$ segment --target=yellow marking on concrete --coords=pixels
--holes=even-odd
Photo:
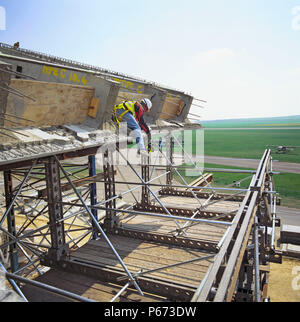
[[[77,73],[70,71],[67,70],[63,68],[62,69],[60,68],[49,66],[44,65],[43,68],[43,74],[44,74],[58,78],[64,79],[68,79],[69,81],[78,85],[87,85],[87,81],[85,77],[83,75],[82,77],[77,74]]]

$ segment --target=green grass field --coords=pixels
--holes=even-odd
[[[221,120],[201,122],[205,129],[204,150],[205,155],[212,156],[219,156],[237,158],[241,158],[260,159],[266,148],[271,148],[274,158],[280,161],[300,163],[300,148],[289,149],[286,154],[277,154],[277,146],[300,146],[300,115],[294,116],[267,118],[246,119],[226,120]],[[186,145],[188,148],[191,143],[187,141]]]
[[[271,149],[274,160],[278,160],[284,162],[300,163],[300,128],[298,129],[257,129],[253,130],[245,129],[238,129],[218,130],[210,129],[204,130],[204,139],[193,142],[191,135],[186,135],[184,147],[187,153],[192,154],[192,151],[195,150],[195,144],[204,144],[204,155],[209,156],[215,156],[235,158],[257,159],[261,159],[266,149]],[[288,149],[287,154],[277,153],[277,146],[291,146],[299,147]],[[175,153],[181,153],[181,148],[175,145]]]
[[[282,173],[278,175],[274,175],[275,190],[279,195],[281,199],[281,205],[283,206],[300,209],[300,174],[286,173]],[[238,181],[248,178],[249,174],[224,173],[208,171],[214,174],[214,179],[213,186],[218,187],[224,187],[234,184],[232,183]],[[210,168],[235,169],[244,169],[242,168],[234,167],[222,165],[211,164],[205,163],[205,167]],[[198,177],[184,176],[184,170],[180,171],[180,172],[184,177],[188,184],[190,183]],[[251,180],[251,178],[249,178],[241,183],[240,188],[248,188]],[[180,181],[179,177],[175,175],[175,178],[179,183]]]
[[[207,128],[245,128],[250,127],[259,128],[264,127],[268,128],[277,127],[300,127],[300,114],[295,116],[278,117],[272,118],[264,118],[242,119],[237,119],[206,121],[200,123]]]
[[[236,158],[260,159],[267,148],[271,148],[274,159],[281,161],[300,163],[300,148],[296,148],[287,152],[286,154],[277,154],[275,148],[280,145],[285,146],[300,146],[300,130],[294,129],[289,130],[281,129],[272,129],[268,130],[260,129],[255,130],[206,130],[204,137],[204,154],[210,156],[220,156]],[[268,147],[274,145],[275,147]],[[186,144],[187,147],[190,144]]]

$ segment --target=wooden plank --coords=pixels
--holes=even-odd
[[[72,274],[68,272],[59,271],[55,271],[55,277],[63,281],[63,285],[68,282],[70,289],[74,284],[80,295],[91,298],[97,301],[110,301],[113,296],[121,289],[121,286],[96,280],[84,275],[80,274]],[[141,297],[135,289],[129,289],[126,293],[122,294],[118,301],[123,301],[127,302],[134,301],[144,302],[153,301],[157,297],[146,295],[145,297]],[[49,279],[49,281],[53,283],[53,276]]]
[[[186,285],[188,283],[189,287],[191,285],[195,287],[199,286],[200,283],[203,278],[204,274],[199,272],[197,276],[193,275],[192,276],[186,275],[182,275],[183,270],[177,271],[174,269],[170,269],[170,272],[161,271],[149,274],[149,276],[161,278],[171,281],[179,282]],[[110,258],[106,257],[101,257],[101,261],[93,255],[85,254],[81,254],[80,257],[72,257],[96,264],[101,264],[102,266],[111,267],[115,268],[122,269],[121,264],[115,259]],[[141,261],[136,260],[132,261],[129,259],[125,259],[124,262],[128,270],[133,273],[137,273],[141,269],[146,270],[153,269],[161,267],[150,262]]]
[[[173,261],[169,260],[167,261],[162,258],[158,259],[149,255],[145,257],[145,256],[130,253],[125,255],[123,251],[118,250],[118,253],[124,262],[128,265],[138,270],[142,268],[144,270],[155,269],[163,267],[172,264],[178,263],[182,260]],[[208,263],[205,267],[202,262],[198,262],[202,264],[188,264],[181,266],[169,268],[156,273],[159,274],[167,274],[172,273],[180,276],[180,277],[184,276],[187,278],[195,278],[197,275],[197,282],[203,275],[207,271]],[[82,258],[86,259],[88,258],[94,262],[104,265],[109,263],[110,266],[117,267],[121,267],[118,261],[113,253],[99,248],[99,250],[90,250],[80,254],[81,255],[75,254],[72,255],[73,258]]]
[[[130,230],[133,229],[141,231],[149,232],[153,232],[167,234],[172,235],[175,233],[170,233],[178,228],[172,219],[168,220],[162,219],[157,219],[153,220],[153,217],[149,216],[144,216],[140,215],[133,218],[129,221],[122,222],[122,227]],[[218,241],[222,238],[227,228],[219,225],[201,223],[192,227],[187,230],[188,237],[199,240]],[[183,226],[187,221],[176,221]]]
[[[194,210],[200,207],[200,203],[194,198],[183,197],[179,196],[162,196],[164,197],[160,197],[161,203],[162,201],[164,205],[172,207],[183,208]],[[219,212],[227,212],[235,210],[239,210],[240,202],[226,201],[217,201],[217,202],[206,207],[203,210]],[[198,198],[203,205],[207,199]]]
[[[172,252],[165,252],[160,256],[156,256],[149,253],[145,254],[146,253],[141,253],[137,251],[136,252],[129,250],[124,250],[116,249],[121,257],[122,258],[127,258],[148,261],[152,263],[158,264],[162,266],[173,264],[183,261],[196,258],[201,257],[208,254],[203,254],[203,253],[188,259],[184,259],[178,256],[176,257],[169,254]],[[76,257],[76,256],[80,257],[83,254],[87,254],[91,255],[95,257],[95,262],[99,258],[105,257],[114,259],[115,257],[111,250],[106,247],[106,245],[96,247],[93,246],[89,248],[84,247],[83,251],[73,253],[72,256]],[[188,267],[188,270],[199,270],[199,266],[207,266],[203,264],[205,262],[198,262],[200,263],[189,264],[185,266]]]
[[[113,235],[109,235],[110,240],[117,249],[135,251],[142,253],[148,254],[150,251],[152,255],[161,256],[163,253],[164,258],[168,259],[172,259],[174,257],[179,258],[182,260],[188,260],[206,253],[206,252],[201,251],[193,249],[183,249],[177,246],[173,246],[157,243],[139,240],[131,238],[121,236]],[[87,248],[90,244],[92,247],[96,247],[98,243],[101,245],[108,245],[102,238],[96,241],[92,240],[86,245]],[[170,257],[169,255],[170,249],[172,252]],[[82,248],[77,251],[79,251],[84,248]]]
[[[13,88],[36,100],[24,99],[12,94],[8,94],[6,113],[14,115],[33,121],[34,123],[23,120],[20,120],[19,125],[14,125],[10,122],[3,123],[8,127],[18,127],[33,126],[37,127],[48,126],[56,126],[66,124],[81,124],[87,117],[91,101],[94,96],[95,89],[91,87],[54,83],[43,82],[19,79],[12,79],[10,85]],[[7,116],[10,121],[16,121],[15,118]]]
[[[100,99],[93,97],[90,104],[88,111],[88,115],[93,118],[96,118],[97,116],[98,109],[99,105]]]
[[[149,261],[158,264],[162,267],[163,266],[174,264],[185,261],[183,258],[178,256],[179,255],[174,256],[171,251],[162,253],[163,255],[158,256],[148,252],[144,252],[132,250],[124,250],[118,249],[118,253],[122,258],[129,258],[133,259]],[[111,249],[106,245],[99,245],[96,247],[90,244],[84,248],[84,253],[87,253],[96,257],[103,256],[113,256]],[[208,264],[207,261],[199,261],[197,264],[197,262],[184,265],[180,267],[185,267],[191,271],[202,271],[203,267],[207,268]],[[209,255],[206,253],[200,253],[188,259],[189,260]]]
[[[146,270],[160,268],[164,266],[169,265],[207,255],[207,253],[198,251],[192,254],[183,249],[173,247],[168,249],[166,246],[154,246],[154,244],[146,243],[148,245],[142,250],[136,248],[136,245],[132,244],[131,247],[125,242],[132,239],[123,237],[123,238],[114,236],[111,241],[116,249],[119,255],[125,263],[129,270],[133,272],[137,272],[141,269]],[[192,285],[197,287],[203,278],[209,265],[209,261],[200,261],[200,262],[192,263],[179,266],[150,274],[151,276],[155,276],[170,280]],[[91,241],[87,244],[72,254],[72,258],[79,259],[111,267],[121,268],[121,265],[104,240],[99,240],[95,241]],[[120,238],[120,243],[116,245],[115,239]],[[140,240],[139,244],[144,244]]]
[[[36,280],[45,284],[53,286],[91,299],[100,302],[109,302],[118,292],[121,288],[121,286],[96,280],[84,275],[74,274],[54,269],[37,278]],[[28,285],[21,289],[31,302],[70,302],[71,300],[59,295],[51,293],[45,290],[38,289]],[[152,302],[165,301],[166,299],[146,293],[144,297],[140,296],[135,289],[130,288],[125,292],[124,292],[116,302]]]
[[[191,186],[195,186],[204,187],[208,185],[208,183],[211,183],[213,179],[213,174],[210,174],[206,173],[202,176],[201,176],[189,184]],[[192,189],[194,191],[201,191],[200,187],[199,189],[194,188],[196,189]],[[188,188],[185,188],[186,191],[190,191],[192,190]]]
[[[174,236],[175,230],[176,232],[177,226],[175,225],[171,226],[167,229],[168,228],[160,229],[155,229],[152,227],[139,224],[133,225],[135,224],[130,224],[132,225],[123,225],[123,228],[129,230],[133,230],[142,231],[148,233],[155,233],[162,234],[168,236]],[[187,234],[187,236],[183,235],[181,236],[201,241],[218,242],[222,237],[225,232],[225,230],[224,229],[224,233],[218,233],[216,232],[215,234],[203,231],[203,232],[196,231],[192,231],[192,227],[186,230]]]
[[[162,112],[160,116],[160,119],[168,120],[169,119],[174,119],[181,114],[184,106],[184,102],[180,98],[166,97],[165,101],[163,105]]]

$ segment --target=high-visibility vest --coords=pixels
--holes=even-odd
[[[131,101],[127,101],[115,106],[114,105],[113,119],[117,124],[119,127],[119,123],[122,122],[124,115],[128,113],[128,112],[132,114],[135,119],[136,119],[135,107],[135,103],[137,102]],[[116,114],[117,110],[124,110],[124,111],[118,118]]]

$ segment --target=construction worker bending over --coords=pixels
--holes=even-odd
[[[151,150],[151,134],[150,130],[145,121],[143,116],[145,112],[149,112],[152,107],[152,103],[149,99],[145,98],[139,103],[135,101],[125,101],[118,105],[114,106],[113,116],[112,118],[118,127],[120,126],[120,123],[125,122],[127,123],[127,127],[131,130],[133,135],[136,139],[136,142],[138,146],[138,152],[143,154],[147,153],[142,135],[142,129],[148,136],[148,152],[152,151]]]

